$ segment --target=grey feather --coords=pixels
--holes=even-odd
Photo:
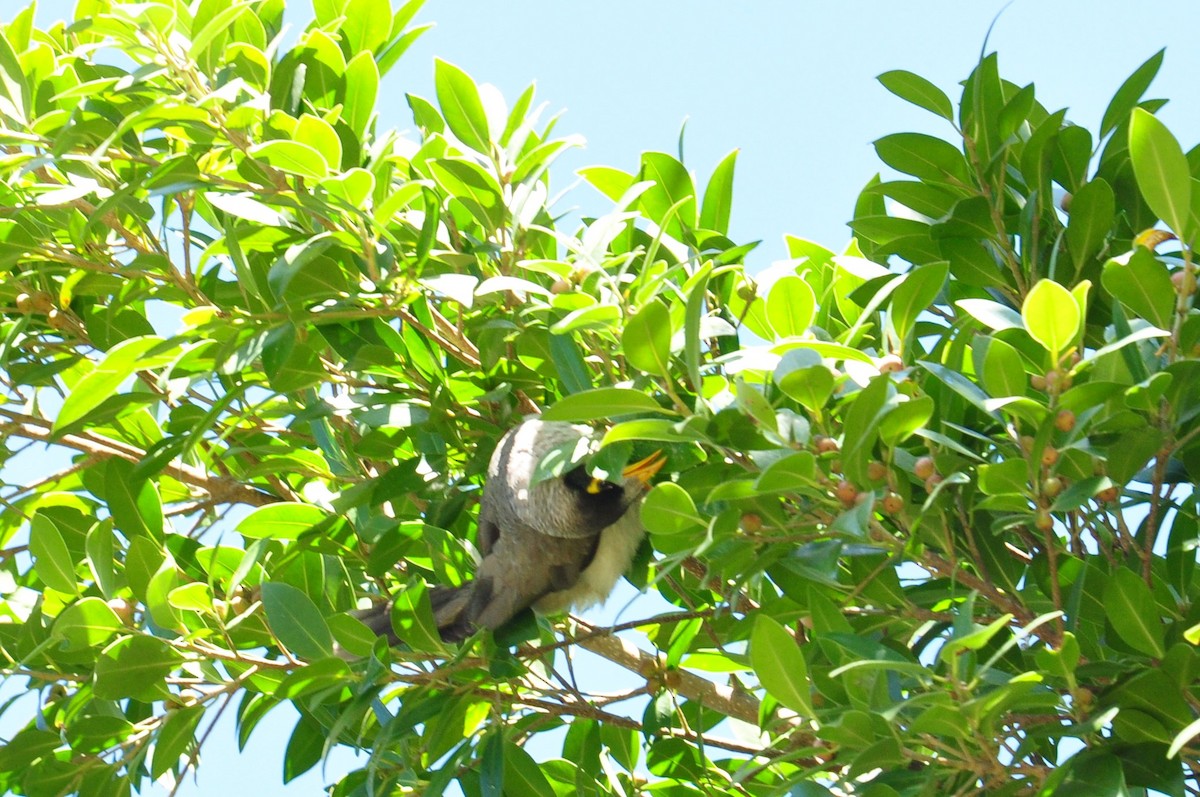
[[[644,535],[636,507],[648,489],[644,479],[619,477],[606,484],[603,497],[578,488],[562,476],[535,481],[534,476],[542,459],[550,452],[584,443],[592,431],[586,426],[535,420],[526,421],[503,435],[490,461],[480,507],[477,543],[482,557],[474,580],[456,588],[436,587],[431,595],[435,619],[442,637],[448,641],[462,640],[479,629],[497,629],[529,606],[542,615],[583,608],[604,601],[629,565]],[[376,633],[386,633],[392,642],[389,602],[358,614]],[[384,622],[373,621],[382,613]]]

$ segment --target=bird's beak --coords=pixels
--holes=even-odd
[[[652,478],[660,471],[667,461],[666,455],[660,450],[643,459],[629,465],[623,470],[622,475],[627,478],[633,478],[648,487]]]

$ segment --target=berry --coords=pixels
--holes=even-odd
[[[830,437],[824,436],[817,436],[814,440],[814,444],[818,453],[821,454],[836,452],[840,450],[840,446],[836,440]]]
[[[114,598],[107,601],[107,605],[124,625],[131,625],[133,621],[135,609],[131,603],[122,598]]]
[[[1037,374],[1030,375],[1030,383],[1032,388],[1039,391],[1044,391],[1047,386],[1047,381],[1044,375]]]
[[[885,374],[898,372],[904,369],[903,363],[897,355],[889,354],[882,357],[879,361],[878,366],[879,372]]]
[[[935,473],[926,479],[924,485],[927,492],[932,493],[934,490],[943,480],[942,476]]]
[[[1104,503],[1114,503],[1120,498],[1120,492],[1116,486],[1111,486],[1098,492],[1095,498]]]
[[[22,292],[17,295],[16,300],[16,306],[19,312],[25,314],[29,314],[33,312],[33,302],[32,298],[29,294]]]
[[[917,459],[914,465],[914,473],[918,478],[926,481],[937,474],[936,464],[931,456],[924,456]]]
[[[68,328],[69,324],[69,320],[64,312],[56,308],[50,310],[47,316],[47,322],[49,326],[57,330],[64,330]]]
[[[1042,465],[1045,467],[1051,467],[1059,460],[1059,451],[1051,446],[1046,446],[1043,450],[1040,460]]]
[[[1076,422],[1076,417],[1075,413],[1069,410],[1063,410],[1056,415],[1054,423],[1057,429],[1063,432],[1069,432],[1074,429]]]
[[[1046,510],[1043,509],[1038,511],[1035,517],[1035,525],[1037,529],[1044,532],[1053,529],[1053,516]]]
[[[847,508],[854,506],[858,498],[858,490],[854,485],[845,480],[840,480],[837,485],[834,492],[837,499]]]
[[[867,466],[867,475],[868,479],[874,482],[880,481],[887,477],[887,468],[883,463],[873,459]]]
[[[885,513],[894,515],[900,513],[904,507],[904,502],[900,495],[890,491],[882,500],[882,507]]]
[[[1054,498],[1061,494],[1064,486],[1062,480],[1057,477],[1048,477],[1042,481],[1041,488],[1042,495],[1048,498]]]
[[[551,292],[554,294],[563,294],[570,293],[573,289],[572,283],[565,279],[560,278],[553,283],[551,287]]]
[[[755,513],[747,512],[741,516],[740,525],[743,531],[752,534],[756,533],[762,529],[763,523],[761,516]]]

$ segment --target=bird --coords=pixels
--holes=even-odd
[[[482,629],[496,630],[528,607],[542,615],[552,615],[573,609],[580,610],[604,601],[628,567],[645,534],[637,508],[667,458],[659,451],[626,467],[618,479],[600,479],[590,474],[584,464],[569,465],[562,475],[538,480],[538,464],[552,456],[569,456],[589,439],[592,429],[582,425],[534,418],[523,421],[501,437],[488,465],[480,506],[476,546],[482,556],[473,579],[457,587],[434,586],[429,596],[440,635],[445,642],[460,642]],[[390,623],[391,601],[355,613],[375,634],[388,637],[390,645],[399,643]]]

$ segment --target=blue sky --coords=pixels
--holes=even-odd
[[[565,157],[553,177],[556,191],[573,183],[573,169],[600,163],[633,170],[643,149],[675,152],[681,125],[686,118],[685,162],[703,178],[726,152],[740,148],[731,235],[735,241],[764,240],[751,263],[760,268],[785,255],[781,237],[787,232],[839,249],[849,240],[846,226],[859,188],[880,168],[869,142],[889,133],[910,130],[952,136],[944,122],[889,95],[873,78],[886,70],[904,69],[924,75],[957,99],[957,85],[976,62],[990,23],[1005,4],[1002,0],[848,0],[818,3],[807,0],[755,0],[739,3],[693,0],[574,2],[568,0],[430,0],[417,20],[437,23],[387,77],[381,92],[381,127],[412,128],[404,93],[431,97],[434,56],[459,64],[478,81],[495,84],[510,101],[532,80],[550,113],[565,110],[556,132],[583,134],[588,148]],[[1039,100],[1052,110],[1068,106],[1070,120],[1095,129],[1109,98],[1128,74],[1160,48],[1167,47],[1166,62],[1149,95],[1172,100],[1160,115],[1187,149],[1200,140],[1200,52],[1194,41],[1200,10],[1191,0],[1071,0],[1015,0],[998,19],[987,47],[999,52],[1002,76],[1021,85],[1035,81]],[[294,719],[284,706],[258,728],[245,754],[237,755],[229,722],[223,721],[204,748],[198,783],[187,783],[179,794],[311,795],[346,769],[346,757],[334,757],[323,777],[317,770],[282,788],[282,750]],[[70,15],[74,0],[42,0],[37,18],[41,24]],[[594,211],[606,205],[584,184],[564,204]],[[298,30],[311,16],[307,1],[292,1],[289,17]],[[605,689],[612,669],[576,670]],[[10,19],[18,0],[3,0],[0,19]],[[630,592],[609,601],[620,608]]]

